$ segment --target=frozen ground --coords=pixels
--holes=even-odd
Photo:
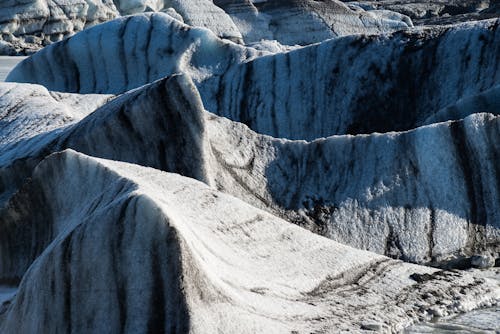
[[[0,81],[5,81],[5,79],[10,70],[15,67],[15,65],[27,57],[20,57],[4,56],[0,56]]]

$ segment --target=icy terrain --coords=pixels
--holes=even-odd
[[[339,136],[307,142],[282,140],[260,135],[242,125],[205,112],[201,99],[192,81],[187,76],[174,76],[125,94],[100,108],[73,126],[63,127],[74,122],[82,113],[64,102],[54,101],[50,95],[45,97],[43,120],[50,119],[51,128],[38,121],[41,116],[31,113],[27,129],[22,125],[24,105],[37,105],[36,97],[26,98],[16,111],[18,118],[8,123],[15,131],[5,126],[1,129],[5,136],[4,153],[0,155],[0,177],[4,186],[0,198],[6,198],[17,190],[36,164],[48,153],[70,148],[94,156],[136,163],[195,178],[320,234],[356,247],[420,263],[448,261],[486,251],[497,252],[500,235],[498,204],[500,200],[495,160],[489,158],[499,150],[497,138],[500,118],[489,114],[474,114],[463,120],[426,126],[406,133],[375,134],[356,137]],[[3,95],[0,101],[15,101],[20,98],[12,93]],[[19,141],[19,136],[24,132],[41,135]],[[27,85],[27,92],[44,91],[40,86]]]
[[[450,120],[441,109],[448,108],[466,98],[479,100],[483,94],[498,95],[500,72],[498,57],[500,53],[500,32],[498,19],[464,24],[447,28],[427,28],[387,35],[351,36],[336,39],[285,53],[271,54],[221,40],[206,30],[188,27],[164,14],[144,15],[118,20],[87,30],[65,42],[49,46],[17,66],[6,80],[41,84],[52,90],[85,93],[121,93],[174,73],[187,73],[195,80],[207,109],[215,113],[246,124],[258,132],[280,137],[311,140],[336,134],[351,134],[408,130],[429,123],[428,119]],[[485,112],[496,113],[494,98],[486,98],[480,110],[473,109],[463,113]],[[145,36],[136,43],[137,36]],[[100,50],[90,54],[87,50]]]
[[[0,53],[5,55],[28,54],[36,51],[41,47],[60,40],[85,28],[117,17],[119,14],[111,0],[5,0],[0,3]]]
[[[359,8],[353,10],[338,0],[319,2],[312,0],[299,0],[291,1],[277,0],[254,3],[248,0],[231,1],[193,0],[186,1],[176,0],[170,1],[154,0],[66,0],[62,2],[54,0],[10,0],[0,3],[0,55],[29,54],[41,47],[62,39],[90,26],[119,16],[144,12],[162,11],[175,19],[193,26],[208,28],[218,36],[240,43],[250,43],[265,40],[276,40],[283,44],[292,45],[298,44],[303,45],[318,42],[328,38],[359,33],[377,33],[405,29],[414,25],[407,16],[394,12],[371,11],[367,12]]]
[[[2,278],[23,277],[16,296],[0,321],[0,328],[5,332],[94,332],[133,333],[149,331],[207,333],[304,332],[372,328],[377,326],[385,330],[400,330],[414,318],[424,318],[428,312],[453,312],[492,302],[498,295],[498,289],[493,281],[475,279],[470,275],[440,271],[396,261],[377,255],[356,250],[310,233],[192,179],[134,165],[92,158],[72,151],[64,151],[47,157],[36,169],[30,181],[11,200],[1,217]],[[38,236],[35,244],[24,243],[34,234]],[[45,208],[34,216],[29,207]],[[76,197],[68,189],[81,189]],[[21,242],[11,244],[14,238]],[[434,305],[438,298],[441,305]]]
[[[286,333],[499,331],[500,284],[498,268],[500,261],[500,21],[496,1],[352,1],[144,0],[26,1],[10,0],[0,4],[0,53],[24,54],[40,50],[13,67],[20,59],[0,58],[0,70],[14,67],[0,85],[0,333]]]

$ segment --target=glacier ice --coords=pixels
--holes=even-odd
[[[121,93],[173,73],[188,73],[198,85],[206,110],[246,124],[256,131],[278,137],[310,140],[337,134],[354,134],[408,130],[426,124],[426,120],[460,100],[478,95],[500,84],[500,68],[497,63],[500,52],[500,39],[499,20],[488,20],[443,28],[424,28],[386,35],[364,35],[343,37],[288,52],[273,54],[223,41],[206,30],[188,27],[166,15],[158,14],[145,14],[111,22],[89,29],[66,41],[52,45],[20,63],[7,77],[8,81],[26,82],[42,84],[52,90],[86,93]],[[497,109],[490,108],[482,111],[497,113]],[[144,35],[148,37],[136,42],[137,36]],[[99,49],[93,53],[84,50]],[[102,44],[101,40],[113,40]]]
[[[8,0],[0,3],[0,53],[29,53],[44,48],[18,64],[0,86],[0,333],[74,332],[271,333],[401,332],[412,323],[452,317],[482,306],[494,311],[500,298],[498,267],[500,256],[500,114],[500,36],[495,1],[444,1],[392,0],[350,2],[299,0],[161,0]],[[424,322],[409,331],[430,328]],[[436,326],[456,326],[451,321]]]
[[[445,263],[483,251],[498,251],[499,228],[497,204],[500,200],[495,160],[500,148],[497,144],[499,117],[491,114],[474,114],[463,120],[436,124],[407,132],[356,136],[334,136],[309,142],[278,139],[258,134],[243,125],[205,112],[201,98],[189,76],[175,75],[118,97],[75,124],[7,145],[0,157],[0,175],[4,185],[1,196],[5,199],[19,188],[23,180],[46,154],[69,148],[98,157],[134,163],[195,178],[320,234],[352,246],[418,263]]]
[[[362,329],[368,319],[386,330],[400,330],[413,320],[426,317],[428,310],[445,314],[491,302],[496,297],[494,281],[476,279],[472,274],[444,272],[398,261],[348,247],[310,233],[193,179],[121,162],[102,160],[68,150],[48,156],[36,169],[31,179],[20,192],[13,197],[10,205],[0,217],[0,278],[24,275],[7,310],[0,314],[0,329],[4,332],[109,332],[132,333],[151,331],[170,333],[180,332],[201,333],[213,332],[242,333]],[[44,208],[36,216],[26,211],[26,207]],[[68,190],[81,189],[78,195]],[[461,292],[465,287],[469,291],[465,296]]]

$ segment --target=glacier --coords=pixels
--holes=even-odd
[[[85,93],[121,93],[174,73],[188,73],[197,84],[207,110],[246,124],[256,131],[278,137],[310,140],[337,134],[356,134],[407,130],[427,124],[426,120],[442,109],[449,108],[459,100],[482,94],[500,85],[500,69],[497,56],[500,52],[500,40],[499,19],[463,24],[446,28],[425,28],[386,35],[350,36],[326,41],[322,43],[283,53],[272,54],[268,51],[241,46],[220,39],[206,30],[188,27],[164,14],[158,13],[120,19],[88,30],[62,43],[52,45],[20,63],[7,77],[7,81],[36,83],[57,91]],[[141,31],[148,37],[129,45]],[[106,59],[118,59],[121,65],[107,64]],[[84,50],[99,49],[100,53],[89,54]],[[497,109],[493,107],[481,111],[497,113]],[[166,39],[159,38],[165,35],[173,37]],[[105,44],[101,40],[113,40]],[[317,79],[311,82],[311,74]]]
[[[14,66],[0,86],[0,333],[340,333],[416,333],[436,330],[491,331],[500,326],[495,320],[500,299],[500,113],[500,17],[497,1],[385,0],[380,1],[246,0],[10,0],[0,3],[0,54],[31,55],[23,58],[5,58]]]
[[[176,75],[153,83],[120,96],[96,110],[76,124],[58,127],[51,131],[5,146],[4,154],[0,154],[0,177],[4,186],[0,198],[7,198],[19,188],[16,178],[23,180],[46,154],[69,148],[98,157],[134,163],[195,178],[320,234],[356,247],[418,263],[449,262],[483,252],[498,252],[500,234],[498,204],[500,200],[497,160],[500,149],[497,140],[500,117],[489,114],[474,114],[463,120],[425,126],[409,132],[355,136],[334,136],[309,142],[278,139],[258,134],[241,124],[207,113],[193,81],[187,76]],[[55,119],[60,110],[51,111]]]
[[[324,39],[356,33],[377,33],[405,29],[413,26],[410,18],[405,15],[394,12],[387,13],[380,11],[367,12],[362,9],[353,10],[338,0],[329,0],[320,4],[313,0],[287,1],[277,0],[255,3],[248,0],[231,1],[191,0],[187,1],[139,0],[8,0],[0,4],[1,13],[0,20],[0,55],[32,54],[43,47],[66,38],[86,28],[119,17],[145,12],[162,12],[180,21],[190,25],[209,29],[219,37],[241,43],[250,43],[262,40],[277,40],[283,44],[292,45],[298,44],[302,45],[320,42]],[[306,28],[297,30],[294,26],[301,26]]]
[[[42,47],[51,44],[86,28],[118,17],[119,13],[111,0],[65,0],[61,1],[51,0],[5,0],[0,3],[0,54],[8,55],[27,54],[33,53]]]
[[[496,299],[494,282],[479,280],[469,274],[447,273],[394,260],[350,248],[310,233],[192,179],[126,163],[97,159],[67,150],[48,156],[37,168],[23,190],[14,196],[2,217],[2,252],[1,278],[23,275],[15,298],[5,313],[0,315],[0,329],[5,332],[30,332],[49,331],[138,333],[149,331],[170,333],[181,332],[239,332],[244,333],[302,331],[379,327],[389,330],[399,330],[413,318],[424,317],[427,309],[445,314],[456,309],[465,309]],[[25,209],[31,206],[45,207],[35,216]],[[68,189],[79,188],[83,196],[72,196]],[[368,315],[363,307],[366,299],[373,303]],[[38,234],[37,243],[31,243],[33,233]],[[434,306],[436,299],[449,302]],[[460,290],[466,287],[469,295],[464,296]],[[16,245],[8,242],[16,234]]]

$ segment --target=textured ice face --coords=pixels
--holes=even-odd
[[[121,93],[175,73],[188,73],[196,81],[201,81],[210,76],[224,73],[232,65],[265,53],[222,40],[206,29],[190,27],[164,13],[156,13],[124,17],[87,30],[61,43],[52,45],[44,49],[12,71],[6,80],[21,82],[37,82],[52,90],[85,93]],[[42,67],[37,60],[38,56],[48,62]],[[57,68],[61,69],[69,67],[67,72],[59,72]],[[25,77],[27,71],[31,72],[31,78]]]
[[[1,1],[0,6],[0,40],[10,45],[2,48],[7,54],[24,53],[34,52],[43,46],[62,39],[88,27],[117,17],[119,14],[111,0],[81,0],[73,1],[34,0],[30,1]]]
[[[476,98],[485,102],[481,107],[482,111],[497,113],[493,99],[486,98],[500,85],[500,69],[497,65],[500,41],[500,32],[497,19],[445,28],[427,28],[414,31],[388,35],[352,36],[335,39],[289,52],[262,57],[233,67],[220,78],[216,77],[207,81],[219,84],[216,93],[205,88],[205,84],[198,85],[207,109],[236,121],[243,122],[256,131],[278,137],[310,140],[337,134],[354,134],[408,130],[428,123],[440,109],[449,109],[440,113],[441,120],[451,119],[444,116],[457,101],[485,94],[484,98]]]
[[[49,46],[20,64],[9,76],[10,83],[0,83],[0,333],[73,332],[260,333],[401,331],[410,324],[494,304],[500,297],[499,286],[481,270],[439,270],[428,267],[454,268],[489,267],[497,263],[500,251],[500,191],[499,40],[498,19],[445,27],[413,27],[408,16],[386,10],[390,0],[348,7],[337,1],[244,1],[175,0],[162,2],[124,1],[115,3],[120,11],[163,11],[119,18]],[[76,2],[57,1],[58,7],[68,6],[66,19],[55,8],[47,26],[54,41],[78,25],[73,17],[101,15],[100,3],[87,1],[87,13],[73,6]],[[21,40],[4,33],[9,48],[41,41],[20,32]]]
[[[441,1],[425,2],[416,0],[400,1],[386,0],[382,1],[344,2],[333,0],[324,1],[304,0],[287,1],[277,0],[258,1],[240,0],[234,1],[216,0],[82,0],[66,2],[49,0],[37,1],[5,1],[0,5],[2,10],[0,29],[0,54],[12,55],[19,54],[30,54],[51,43],[58,41],[94,24],[106,21],[121,15],[163,11],[175,18],[190,25],[209,29],[219,37],[228,39],[241,44],[257,43],[263,40],[276,40],[285,45],[304,45],[321,42],[325,39],[354,34],[374,34],[408,29],[414,26],[412,20],[416,21],[417,25],[430,24],[446,24],[498,17],[499,7],[492,2],[482,0],[472,1]]]
[[[331,0],[321,5],[309,0],[291,2],[271,1],[262,5],[257,9],[252,3],[243,1],[228,3],[221,1],[215,3],[210,0],[115,0],[93,0],[63,1],[42,0],[38,1],[7,1],[1,3],[0,26],[0,42],[0,54],[15,54],[32,53],[42,47],[72,35],[85,28],[120,16],[139,13],[164,11],[173,17],[193,26],[207,28],[219,37],[228,39],[238,43],[250,43],[262,40],[277,40],[282,43],[291,45],[298,44],[303,45],[321,41],[327,38],[355,33],[376,33],[408,28],[409,24],[402,16],[352,11],[340,2]]]
[[[450,24],[465,21],[471,21],[498,17],[500,8],[497,2],[486,0],[439,0],[433,1],[411,0],[382,0],[380,1],[348,1],[346,4],[351,7],[360,7],[369,11],[388,10],[406,15],[412,19],[415,24],[423,25]]]
[[[115,0],[114,2],[117,8],[122,15],[127,15],[145,12],[148,11],[159,11],[163,9],[165,0]]]
[[[17,66],[8,77],[9,81],[39,83],[52,90],[87,93],[121,93],[173,73],[186,73],[195,81],[207,110],[235,121],[243,122],[257,132],[285,138],[310,140],[337,134],[353,134],[407,130],[430,123],[433,119],[448,120],[459,109],[465,110],[465,100],[484,101],[480,109],[468,108],[472,112],[496,112],[494,98],[500,75],[497,56],[500,52],[500,32],[497,19],[444,28],[436,27],[384,35],[360,36],[348,36],[291,51],[272,54],[268,51],[282,51],[277,47],[264,47],[262,51],[221,40],[207,30],[189,27],[165,14],[149,14],[120,19],[85,31],[67,41],[50,46]],[[460,101],[461,107],[452,107]]]
[[[153,329],[159,332],[175,332],[172,328],[190,333],[223,332],[257,333],[330,330],[364,330],[375,327],[395,332],[417,319],[425,319],[429,313],[449,314],[492,302],[498,289],[492,282],[476,279],[471,274],[446,272],[396,261],[375,254],[354,249],[315,235],[192,179],[139,166],[89,157],[70,150],[49,156],[37,167],[30,182],[12,199],[11,204],[0,216],[0,279],[24,275],[10,306],[0,316],[0,329],[5,332],[37,332],[43,322],[43,330],[104,331],[131,333]],[[24,210],[30,207],[40,207],[39,215],[32,215]],[[14,245],[9,244],[14,235],[19,242]],[[68,189],[80,189],[82,193],[76,194]],[[38,236],[34,243],[31,237],[34,233]]]
[[[467,258],[481,251],[496,252],[499,238],[497,203],[500,197],[494,157],[499,148],[497,142],[499,117],[488,114],[474,114],[463,120],[432,125],[407,132],[356,136],[335,136],[310,142],[283,140],[257,134],[243,125],[205,112],[199,94],[188,76],[174,76],[125,94],[100,108],[76,124],[18,142],[5,146],[1,155],[0,176],[3,181],[2,198],[6,199],[19,188],[36,164],[49,153],[69,148],[94,156],[134,163],[195,178],[256,206],[327,237],[360,248],[418,263],[431,263],[442,266],[466,266]],[[58,118],[60,105],[47,96],[45,109]],[[33,122],[31,131],[43,131],[43,124]],[[3,96],[4,104],[16,99],[15,94]],[[32,89],[33,85],[19,85]]]

